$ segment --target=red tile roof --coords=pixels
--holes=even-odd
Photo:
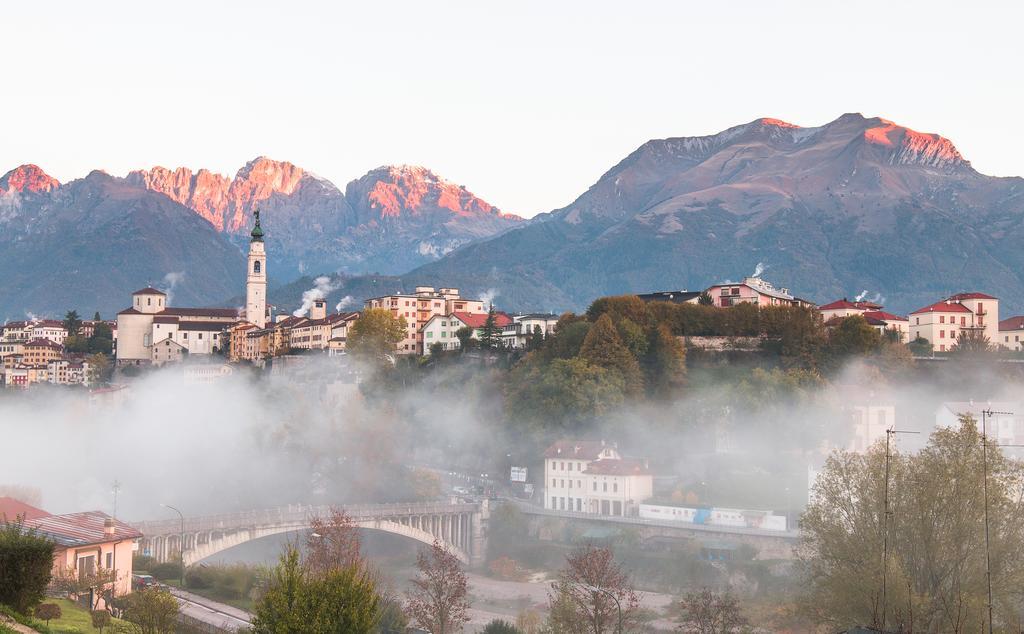
[[[584,473],[586,474],[627,476],[634,475],[648,475],[650,472],[645,461],[636,459],[623,458],[625,459],[607,459],[599,460],[589,463]]]
[[[970,309],[960,304],[953,301],[943,300],[917,310],[912,312],[911,314],[920,314],[932,312],[939,312],[948,313],[952,312],[967,313],[973,312]]]
[[[42,338],[35,338],[24,343],[24,347],[45,347],[53,349],[62,350],[62,346],[48,339]]]
[[[845,299],[841,299],[819,307],[819,310],[829,310],[852,309],[861,309],[855,304]]]
[[[51,539],[60,546],[73,547],[124,540],[141,538],[143,533],[119,520],[114,520],[114,535],[106,535],[104,528],[104,522],[111,517],[99,511],[60,515],[50,515],[26,521],[25,525],[34,529],[43,536]]]
[[[27,520],[35,519],[49,515],[46,511],[37,508],[22,502],[13,498],[4,496],[0,498],[0,523],[7,521],[13,521],[22,516]]]
[[[604,449],[611,447],[615,449],[615,445],[609,445],[602,441],[576,441],[564,439],[555,442],[545,451],[544,458],[563,458],[589,460],[596,460]]]
[[[485,313],[477,313],[455,312],[452,315],[464,323],[467,326],[474,329],[483,327],[489,315]],[[500,328],[513,323],[513,320],[505,313],[495,311],[495,325]]]
[[[977,292],[968,292],[966,293],[962,293],[951,296],[949,299],[955,301],[967,299],[987,299],[994,300],[998,298],[983,293]]]
[[[874,319],[884,321],[908,321],[908,318],[881,311],[867,311],[862,315],[866,319]]]
[[[1024,329],[1024,316],[1014,316],[999,322],[999,330],[1003,331],[1020,330]]]

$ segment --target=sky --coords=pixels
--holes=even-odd
[[[63,182],[100,168],[116,175],[151,166],[207,168],[230,176],[256,155],[290,161],[341,186],[382,164],[422,164],[507,211],[527,216],[565,206],[646,139],[709,134],[765,116],[807,126],[821,125],[846,112],[858,112],[950,138],[980,172],[1001,176],[1024,175],[1024,83],[1022,79],[1024,2],[794,2],[486,1],[290,2],[19,2],[5,7],[0,50],[6,74],[0,94],[0,172],[33,162]]]

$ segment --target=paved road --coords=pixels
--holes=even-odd
[[[169,587],[170,592],[178,599],[181,613],[201,621],[229,631],[236,631],[243,627],[248,627],[252,615],[246,611],[199,596],[192,593]]]

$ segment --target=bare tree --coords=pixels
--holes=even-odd
[[[414,622],[435,634],[450,634],[461,630],[463,626],[469,619],[467,612],[469,605],[467,600],[468,588],[467,578],[457,558],[436,540],[428,550],[420,552],[417,557],[418,578],[410,580],[414,587],[407,592],[407,609]]]
[[[702,591],[689,593],[680,600],[680,613],[679,622],[681,631],[699,634],[729,634],[740,631],[749,624],[747,619],[741,614],[737,600],[728,590],[720,595],[705,587]]]
[[[361,543],[357,527],[350,516],[341,509],[332,508],[327,518],[315,518],[311,520],[311,532],[306,541],[307,551],[304,563],[307,570],[314,574],[323,574],[333,570],[342,570],[353,566],[362,567],[363,563],[360,551]]]
[[[551,605],[551,628],[557,631],[572,632],[582,631],[597,634],[623,631],[635,615],[639,604],[639,594],[631,587],[629,577],[615,560],[611,549],[594,547],[589,545],[575,551],[567,557],[567,566],[560,572],[558,581],[554,582],[548,599]]]

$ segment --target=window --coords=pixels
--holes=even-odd
[[[256,275],[257,274],[261,273],[261,264],[260,260],[255,260],[254,263],[253,267],[253,271]]]
[[[182,334],[182,338],[184,339],[188,339],[188,334],[187,332],[183,332]]]
[[[961,327],[966,326],[966,318],[965,316],[961,316]]]
[[[81,557],[77,560],[77,564],[79,576],[80,579],[94,574],[96,557],[91,555],[86,557]]]
[[[551,502],[551,507],[552,509],[556,509],[557,508],[557,504],[556,502],[557,498],[553,496],[552,495]]]
[[[573,464],[571,461],[568,466],[568,470],[571,471],[573,470]]]
[[[920,317],[918,317],[917,316],[915,325],[920,325]]]
[[[593,485],[592,487],[593,491],[597,492],[597,483],[596,481],[591,484]]]
[[[607,482],[604,482],[603,485],[603,492],[607,492],[608,490]]]
[[[945,338],[945,330],[940,330],[939,333],[940,333],[939,336],[941,338]]]
[[[147,298],[147,305],[151,305],[151,299],[153,298]]]
[[[618,492],[618,488],[617,483],[613,483],[613,492],[616,493]]]
[[[552,478],[552,488],[557,487],[557,479]]]
[[[573,482],[570,478],[568,488],[573,488]]]
[[[944,315],[940,315],[940,319],[939,322],[940,324],[944,324],[945,322],[945,317]]]
[[[563,478],[560,483],[562,488],[566,487],[565,486],[565,481]]]
[[[105,558],[105,568],[109,570],[113,568],[113,552],[107,552]]]
[[[199,332],[201,333],[198,333],[198,339],[203,339],[203,333]]]

